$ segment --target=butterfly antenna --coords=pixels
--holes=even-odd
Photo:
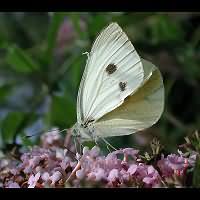
[[[24,138],[28,138],[40,135],[42,132],[43,131],[37,131],[37,132],[30,135],[26,135],[22,137]]]
[[[31,135],[22,136],[24,137],[22,138],[27,138],[37,136],[44,132],[47,133],[51,133],[53,131],[59,130],[55,128],[47,131],[38,131],[35,133]],[[59,134],[63,132],[68,130],[69,129],[64,129],[58,132]]]
[[[68,130],[69,129],[64,129],[58,132],[59,134],[63,132]]]
[[[56,128],[54,129],[52,129],[48,131],[45,131],[45,133],[49,133],[53,131],[57,131],[59,129]],[[58,132],[58,134],[59,134],[63,132],[68,130],[69,129],[64,129]]]

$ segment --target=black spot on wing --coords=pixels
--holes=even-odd
[[[120,82],[119,85],[121,91],[125,91],[126,90],[127,82]]]
[[[113,63],[109,64],[106,68],[106,71],[109,75],[114,73],[117,69],[117,66],[114,64]]]

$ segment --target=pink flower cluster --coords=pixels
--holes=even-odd
[[[184,156],[181,151],[180,153],[179,151],[180,155],[172,154],[168,155],[166,158],[162,157],[161,160],[159,160],[157,164],[160,169],[161,173],[162,173],[163,177],[169,177],[174,175],[174,173],[180,176],[185,174],[188,167],[193,166],[194,166],[196,159],[197,155],[198,154],[194,152],[189,158],[184,157]]]
[[[95,146],[90,150],[86,147],[84,148],[83,155],[80,161],[81,165],[81,169],[76,172],[76,177],[80,180],[84,179],[90,182],[100,182],[106,183],[105,187],[126,187],[130,185],[135,186],[141,186],[143,185],[147,187],[153,187],[160,186],[160,175],[154,167],[150,165],[146,165],[143,163],[139,162],[138,153],[139,151],[131,148],[127,148],[120,150],[115,151],[111,153],[106,156],[101,156],[99,148]],[[120,159],[120,155],[122,158],[124,159]]]
[[[54,131],[42,136],[42,147],[35,147],[31,150],[22,154],[19,161],[6,158],[2,158],[0,161],[0,187],[15,188],[21,188],[26,187],[30,188],[57,187],[83,187],[87,186],[96,187],[161,187],[168,187],[166,179],[176,176],[186,176],[187,167],[193,167],[197,156],[195,153],[187,158],[179,151],[179,154],[171,154],[166,157],[162,156],[162,158],[153,165],[149,165],[144,162],[139,154],[139,151],[132,148],[127,148],[111,152],[106,156],[102,155],[99,147],[95,146],[91,149],[87,147],[83,147],[83,154],[79,161],[69,155],[67,150],[62,146],[63,142],[58,131]]]

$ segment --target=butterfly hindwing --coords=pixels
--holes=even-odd
[[[134,133],[149,127],[156,123],[160,117],[163,111],[164,105],[164,87],[162,77],[158,69],[152,64],[146,60],[142,60],[145,76],[143,84],[136,92],[126,98],[123,104],[114,110],[108,113],[98,120],[95,124],[95,130],[96,130],[95,134],[102,137],[108,137],[113,136],[126,135]]]

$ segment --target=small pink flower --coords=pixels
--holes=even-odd
[[[119,173],[118,169],[112,169],[109,174],[107,179],[108,179],[109,182],[113,182],[119,179]]]
[[[28,188],[34,188],[36,185],[40,177],[40,172],[38,172],[35,176],[33,175],[30,176],[28,182],[29,185]]]
[[[175,173],[177,176],[181,176],[185,174],[185,172],[189,166],[190,166],[194,165],[196,157],[196,155],[195,154],[189,157],[190,158],[185,158],[182,152],[179,151],[180,156],[175,154],[171,154],[166,157],[167,158],[162,157],[162,159],[158,161],[158,163],[157,164],[160,169],[162,173],[162,175],[167,177],[171,176]]]
[[[62,178],[62,174],[58,171],[56,171],[53,175],[48,178],[52,181],[52,185],[53,185]]]
[[[184,168],[184,166],[185,158],[181,156],[179,156],[175,154],[172,154],[167,156],[168,166],[172,168],[174,170],[183,170]]]
[[[130,155],[131,156],[135,159],[136,159],[139,152],[139,150],[136,150],[132,148],[125,148],[124,150],[123,148],[123,153],[126,155]]]
[[[99,181],[106,179],[106,174],[104,169],[100,168],[96,169],[95,170],[95,171],[90,172],[88,175],[88,179],[92,180]]]
[[[41,137],[42,142],[42,146],[45,148],[52,147],[54,144],[54,147],[59,146],[59,145],[61,142],[61,134],[59,134],[59,130],[56,128],[51,131],[44,133]]]
[[[47,182],[49,180],[50,176],[48,172],[44,172],[41,177],[43,181]]]
[[[106,175],[104,169],[100,168],[98,168],[95,173],[96,179],[96,181],[98,181],[102,180],[106,178]]]
[[[116,155],[117,154],[111,153],[110,154],[109,153],[105,159],[105,161],[104,161],[106,166],[107,166],[109,170],[114,169],[120,169],[121,171],[122,166],[121,164],[122,160],[118,159]]]
[[[13,182],[9,183],[10,184],[6,187],[9,188],[20,188],[19,184],[15,182]]]
[[[136,178],[139,180],[141,180],[148,175],[147,168],[149,167],[147,165],[140,163],[137,168],[137,171],[135,173]]]
[[[85,173],[83,169],[79,169],[81,170],[76,171],[76,177],[80,180],[81,180],[85,177]]]
[[[134,175],[137,170],[138,166],[139,165],[133,164],[129,167],[128,172],[130,175]]]
[[[56,158],[58,159],[62,159],[60,160],[64,159],[65,155],[64,154],[64,150],[60,148],[57,148],[55,149],[56,153]]]
[[[41,160],[40,156],[35,156],[31,159],[29,159],[29,166],[33,168],[38,165]]]
[[[173,170],[171,167],[169,167],[167,159],[166,160],[163,156],[160,161],[159,159],[158,163],[157,161],[157,166],[158,166],[162,174],[162,176],[167,177],[168,177],[172,176],[174,171]]]
[[[188,159],[188,163],[190,166],[194,166],[197,158],[197,153],[193,152],[195,153],[192,153],[192,155],[190,155]]]
[[[90,156],[94,158],[98,156],[100,152],[100,148],[96,146],[94,146],[90,151]]]
[[[148,166],[147,171],[147,176],[143,178],[143,182],[147,184],[148,185],[157,185],[160,180],[160,177],[157,171],[158,170],[155,170],[153,166]]]
[[[61,161],[60,165],[63,170],[67,170],[66,169],[70,164],[70,158],[68,157],[63,157],[65,158]]]
[[[9,171],[14,175],[17,175],[19,171],[18,170],[17,168],[14,168]]]
[[[120,171],[120,176],[121,176],[123,181],[125,181],[125,182],[130,180],[130,173],[127,171],[123,169]]]

